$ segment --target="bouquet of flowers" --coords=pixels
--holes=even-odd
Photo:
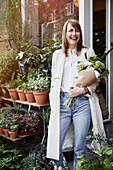
[[[92,84],[98,80],[98,81],[102,82],[106,82],[107,80],[107,78],[109,74],[109,70],[107,69],[106,68],[104,63],[98,60],[96,55],[92,56],[91,56],[84,62],[79,62],[78,65],[78,72],[76,76],[74,78],[73,86],[75,86],[75,85],[79,87],[86,87]],[[68,108],[71,103],[73,99],[73,97],[69,97],[64,103],[64,105]]]

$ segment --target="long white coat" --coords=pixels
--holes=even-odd
[[[60,91],[61,83],[63,72],[64,63],[65,59],[65,55],[63,53],[61,49],[54,52],[52,60],[52,74],[51,87],[53,86],[55,87],[51,88],[50,95],[50,100],[51,112],[49,125],[48,130],[47,150],[47,158],[51,158],[54,159],[59,160],[59,151],[60,131]],[[103,123],[102,115],[98,100],[98,98],[95,92],[95,91],[97,84],[98,83],[95,83],[88,87],[89,91],[90,91],[90,95],[88,95],[91,109],[91,113],[93,128],[93,134],[103,134],[105,137],[105,133]],[[62,148],[63,150],[65,149],[72,150],[74,142],[74,136],[73,129],[73,125],[71,125],[68,131],[63,144]],[[81,54],[81,55],[78,60],[81,61],[85,61],[85,52],[87,53],[87,57],[89,57],[95,54],[93,50],[94,49],[87,48],[83,48]],[[91,146],[93,150],[94,149],[100,149],[100,145],[96,142],[93,142]]]

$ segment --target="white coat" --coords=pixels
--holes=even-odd
[[[60,91],[61,83],[63,72],[64,63],[65,59],[65,55],[63,53],[61,49],[60,50],[56,50],[53,54],[52,63],[52,74],[51,87],[54,86],[51,90],[49,96],[50,94],[50,100],[51,112],[49,125],[48,130],[47,150],[47,158],[51,158],[54,159],[59,160],[59,151],[60,131]],[[98,98],[95,92],[95,91],[97,84],[98,83],[95,83],[88,87],[89,92],[90,90],[90,95],[87,96],[89,99],[91,109],[91,113],[93,128],[93,134],[101,134],[105,135],[101,110],[99,105]],[[74,136],[73,129],[73,125],[71,124],[64,141],[63,144],[62,148],[63,150],[65,149],[72,150],[74,142]],[[87,48],[83,48],[80,57],[78,56],[80,60],[78,61],[85,61],[85,52],[87,52],[87,57],[89,57],[95,55],[93,49]],[[92,146],[93,149],[100,149],[100,145],[97,142],[93,142],[91,146]]]

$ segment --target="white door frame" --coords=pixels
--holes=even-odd
[[[106,29],[107,27],[106,32],[106,45],[107,49],[105,50],[109,50],[111,47],[111,42],[113,42],[113,30],[112,32],[113,28],[113,0],[106,0],[106,25],[107,25]],[[107,56],[108,58],[107,63],[108,61],[108,68],[110,71],[110,73],[108,81],[108,106],[110,114],[110,120],[113,120],[113,51]]]
[[[81,26],[83,35],[83,45],[93,48],[93,1],[95,0],[79,0],[79,22]],[[106,34],[106,51],[108,51],[111,47],[111,42],[113,42],[113,30],[113,0],[106,0]],[[108,78],[108,98],[107,103],[108,101],[108,108],[110,115],[108,121],[109,119],[112,120],[113,118],[113,63],[113,52],[112,52],[107,56],[107,61],[109,71],[110,69],[110,74]]]

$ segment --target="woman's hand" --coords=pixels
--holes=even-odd
[[[81,88],[77,86],[73,87],[70,87],[69,93],[69,97],[76,97],[82,94],[84,94],[88,92],[88,89],[86,88]]]

